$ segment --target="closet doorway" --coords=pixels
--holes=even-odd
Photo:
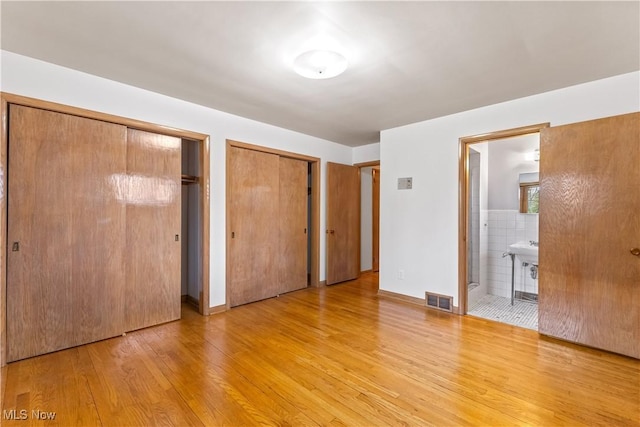
[[[181,289],[182,300],[192,305],[202,315],[208,315],[214,312],[214,308],[210,306],[210,221],[211,188],[210,177],[210,152],[209,137],[204,135],[181,133],[182,141],[182,202]]]
[[[226,291],[228,308],[253,302],[312,286],[319,286],[319,175],[320,159],[245,143],[227,140],[227,189],[226,193],[227,225],[226,247],[227,269],[227,280]]]
[[[182,302],[186,302],[201,314],[208,314],[209,305],[208,286],[203,286],[203,259],[202,255],[203,241],[203,193],[205,180],[203,178],[203,172],[202,145],[201,141],[183,138],[181,154],[182,160],[181,216],[182,220],[181,227],[181,290]]]
[[[152,286],[147,290],[140,290],[140,286],[152,284],[149,274],[137,274],[144,269],[163,272],[158,263],[169,262],[173,270],[181,269],[179,251],[175,257],[159,253],[161,245],[138,246],[142,243],[141,230],[147,232],[161,217],[156,215],[153,221],[143,220],[144,227],[134,224],[145,209],[164,205],[151,203],[165,200],[174,186],[160,169],[168,164],[164,159],[152,162],[142,152],[145,147],[154,146],[156,152],[162,152],[162,147],[179,146],[182,140],[193,141],[199,148],[200,207],[198,220],[201,234],[199,261],[201,288],[199,312],[209,315],[209,139],[207,135],[11,94],[1,93],[2,137],[0,144],[0,170],[9,171],[8,152],[12,137],[20,137],[19,133],[9,136],[10,107],[16,111],[32,111],[49,116],[48,121],[36,120],[38,126],[57,120],[65,124],[49,126],[50,133],[75,132],[82,127],[100,126],[105,129],[118,130],[107,134],[89,131],[89,137],[77,137],[65,145],[72,154],[67,158],[76,162],[73,171],[82,174],[98,160],[94,152],[115,150],[124,144],[131,148],[129,156],[125,150],[118,151],[114,161],[102,162],[104,180],[96,179],[94,175],[74,181],[70,169],[62,166],[53,171],[70,183],[65,191],[61,179],[50,179],[40,173],[48,170],[31,161],[31,169],[42,176],[31,183],[44,190],[49,183],[56,184],[61,198],[69,197],[73,190],[71,186],[87,185],[84,205],[78,206],[81,201],[74,199],[73,217],[89,225],[88,230],[108,226],[101,209],[87,210],[85,204],[108,203],[124,221],[120,221],[117,232],[105,232],[91,246],[79,240],[59,239],[60,243],[70,242],[70,250],[58,249],[51,252],[67,262],[72,252],[79,261],[72,265],[80,274],[61,273],[66,280],[55,283],[69,284],[63,292],[56,292],[55,316],[61,313],[66,316],[63,320],[70,333],[57,332],[49,335],[53,341],[41,348],[34,348],[28,352],[12,355],[11,360],[103,339],[129,331],[178,318],[180,314],[179,274],[168,292]],[[17,266],[7,264],[8,230],[22,230],[8,225],[7,194],[20,195],[24,181],[19,176],[11,181],[3,177],[0,195],[6,201],[0,214],[0,270],[7,273],[0,276],[0,349],[0,365],[7,363],[8,276],[12,279],[11,300],[13,312],[21,312],[47,302],[37,296],[26,302],[18,297],[25,288],[14,276],[21,271],[34,272],[45,271],[25,256],[35,240],[27,236],[28,242],[21,236],[12,236],[11,255],[27,261]],[[127,277],[113,281],[85,261],[94,249],[96,259],[104,259],[97,252],[121,253],[122,257],[105,257],[122,260],[120,267],[108,270]],[[99,283],[117,283],[121,283],[121,289],[112,290],[114,305],[90,305],[85,297],[104,292]],[[168,233],[173,248],[181,239],[180,227],[164,226],[158,226],[167,233],[148,232],[145,236],[164,236]],[[91,322],[106,326],[94,334],[77,335],[76,331],[84,331]],[[25,139],[32,145],[39,135],[32,132],[35,126],[23,126]],[[12,219],[14,223],[30,216],[15,209],[25,204],[13,203]],[[160,298],[172,309],[170,316],[161,316],[159,307],[154,301]],[[39,191],[33,201],[41,205],[51,198],[47,191]],[[41,228],[37,238],[45,237],[58,228],[55,222],[48,231]],[[93,143],[84,161],[79,157],[87,144],[85,139]],[[180,158],[178,154],[175,185],[179,188]],[[12,341],[21,341],[21,330],[15,328]],[[38,149],[42,165],[47,164],[46,156]],[[178,206],[175,214],[168,218],[179,218],[181,214]],[[151,298],[132,298],[132,294],[146,295]],[[71,235],[85,237],[84,229]],[[126,244],[127,240],[136,243],[135,247]],[[24,146],[15,140],[15,148]],[[51,205],[65,209],[64,204]],[[29,337],[35,343],[39,337]],[[12,131],[20,129],[16,123]],[[46,322],[48,328],[55,322]],[[134,256],[131,250],[139,252]],[[69,309],[57,310],[63,306]]]

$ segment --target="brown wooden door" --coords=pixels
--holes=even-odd
[[[328,162],[327,167],[327,239],[326,243],[327,251],[327,284],[333,284],[357,278],[359,272],[360,222],[360,185],[359,168],[352,166]]]
[[[12,361],[119,335],[124,331],[124,317],[125,277],[124,273],[125,205],[116,199],[117,176],[126,172],[126,127],[28,107],[10,105],[8,187],[7,317],[7,360]]]
[[[127,174],[120,177],[122,184],[121,202],[127,204],[126,279],[127,283],[126,316],[127,331],[180,319],[181,291],[181,247],[180,243],[181,223],[181,139],[133,129],[128,129]]]
[[[279,162],[279,197],[280,201],[279,210],[279,288],[278,293],[284,293],[307,287],[308,241],[308,163],[302,160],[280,157]]]
[[[227,237],[228,277],[229,306],[235,306],[275,296],[279,291],[279,268],[278,257],[279,235],[279,155],[272,154],[236,147],[229,147],[228,178],[228,211],[229,233]]]
[[[632,255],[631,250],[640,246],[640,113],[625,115],[541,130],[540,252],[539,307],[539,331],[543,334],[635,357],[640,359],[640,257]]]
[[[372,248],[373,254],[372,265],[372,269],[375,273],[379,271],[379,235],[380,213],[380,170],[374,167],[372,170],[372,206],[373,211],[372,216]]]

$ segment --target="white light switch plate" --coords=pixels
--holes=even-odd
[[[398,188],[399,190],[406,189],[412,189],[412,179],[411,177],[408,177],[404,178],[398,178]]]

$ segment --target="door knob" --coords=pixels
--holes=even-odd
[[[640,248],[632,248],[630,251],[631,254],[635,256],[639,256],[640,258]]]

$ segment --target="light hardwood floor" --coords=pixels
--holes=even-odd
[[[431,425],[446,426],[469,425],[503,426],[520,425],[640,425],[640,362],[633,359],[541,337],[537,332],[475,318],[447,314],[377,296],[377,274],[368,273],[356,281],[324,288],[306,289],[204,318],[184,306],[181,320],[104,341],[9,364],[3,371],[4,382],[3,417],[12,409],[28,411],[29,420],[12,422],[3,421],[3,425],[125,426],[136,425],[327,425],[344,426]],[[55,420],[38,422],[31,417],[33,409],[56,413]]]

